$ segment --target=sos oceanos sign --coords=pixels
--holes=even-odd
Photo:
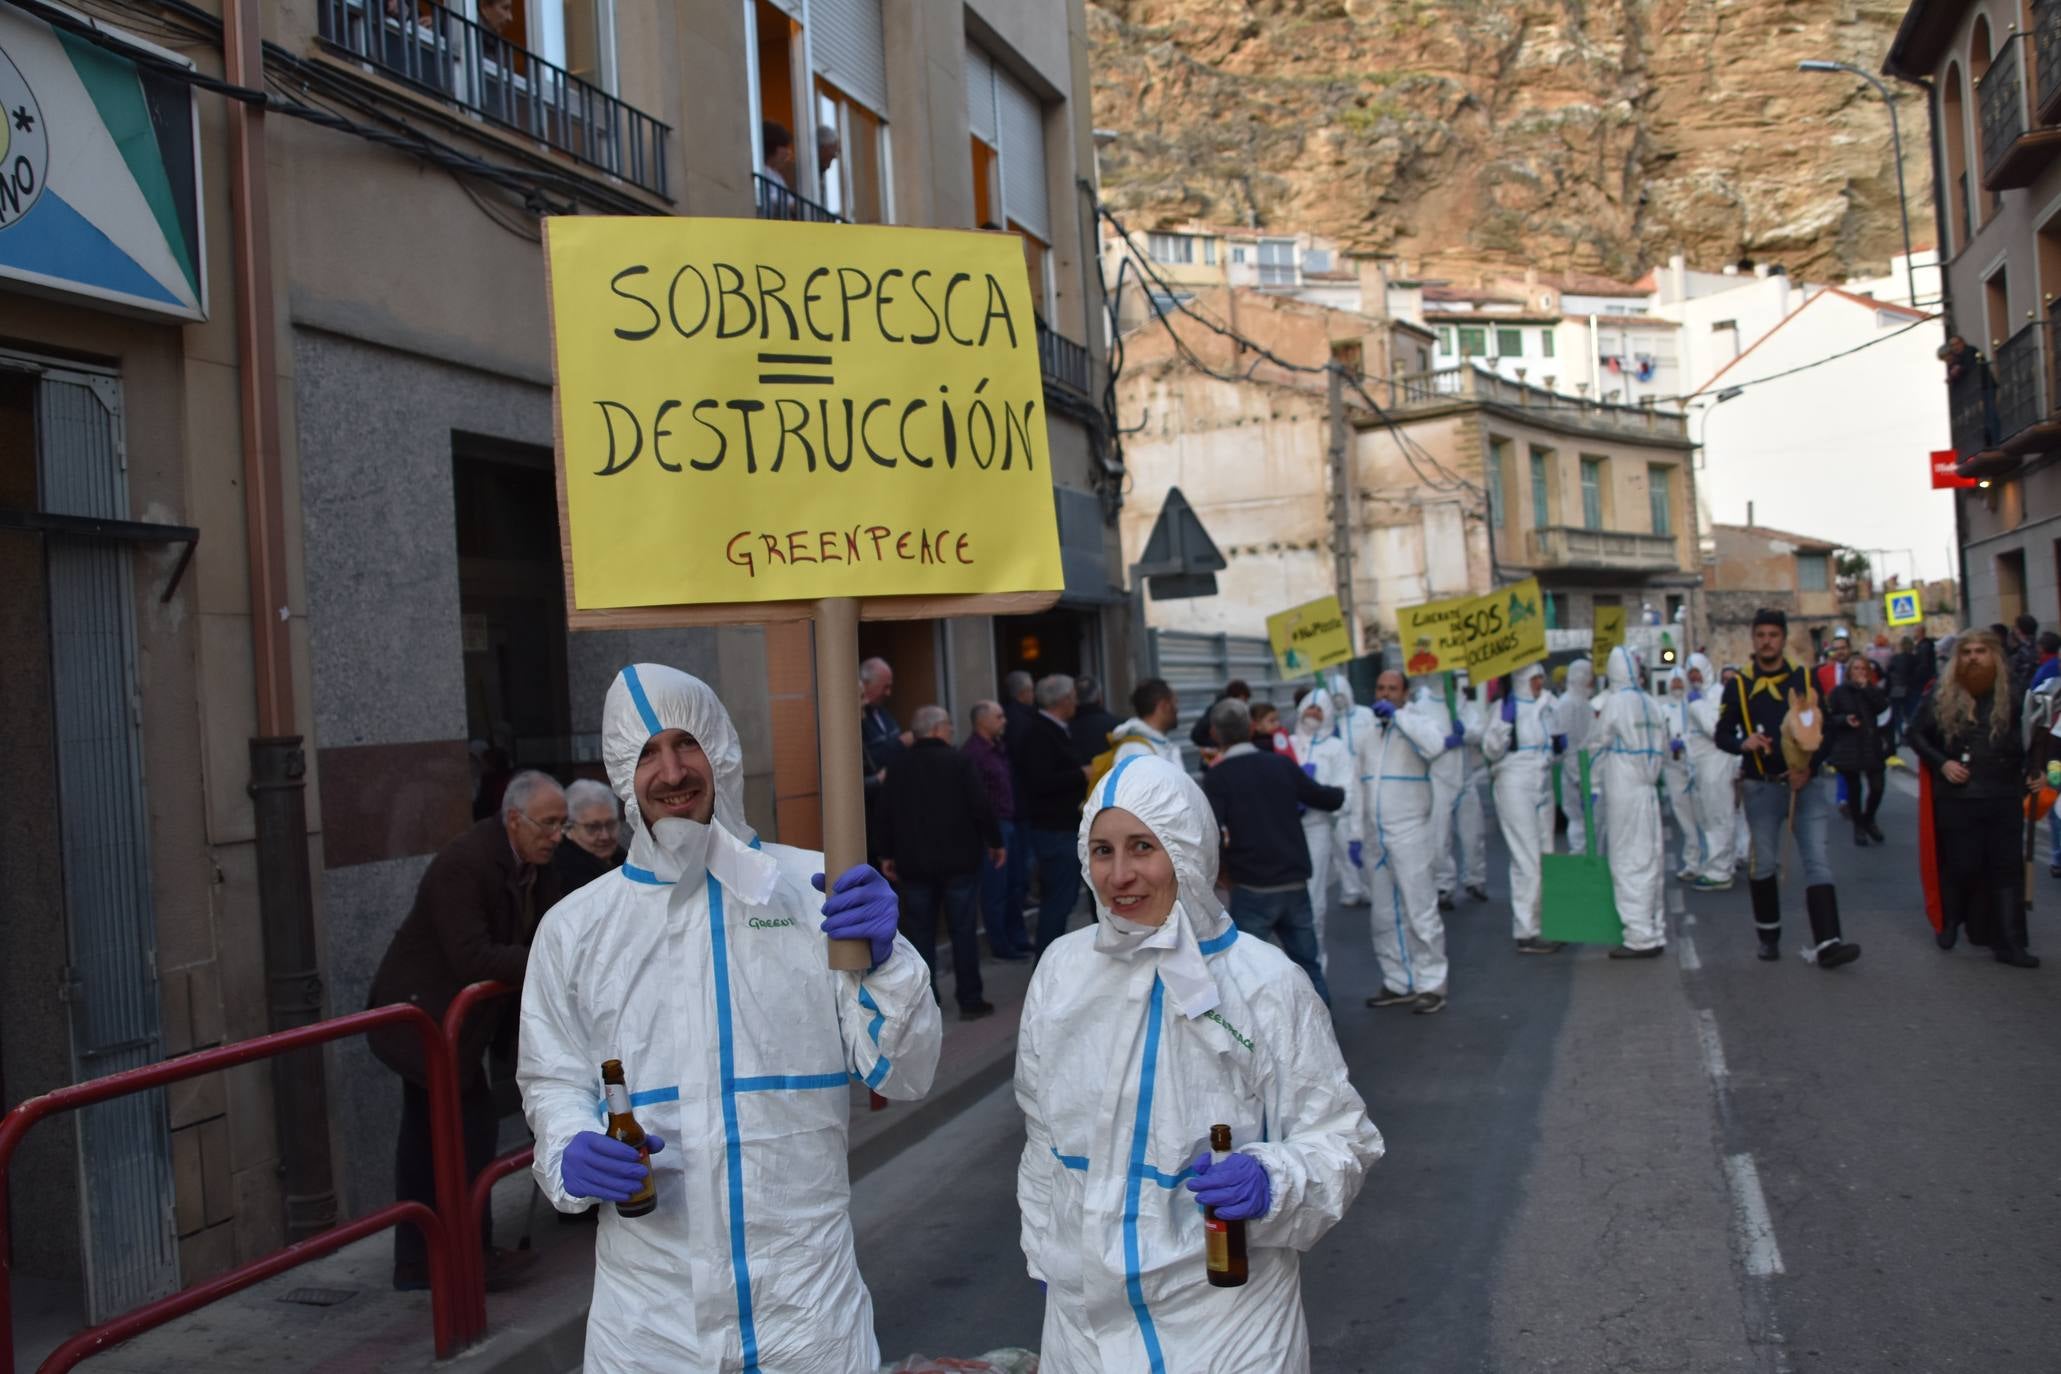
[[[111,47],[0,4],[0,287],[12,284],[39,294],[85,298],[111,307],[197,321],[208,316],[196,108],[191,87],[176,76],[141,66]],[[186,59],[95,22],[96,31],[162,61],[190,67]]]

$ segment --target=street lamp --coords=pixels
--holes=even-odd
[[[1912,308],[1918,308],[1918,295],[1915,278],[1899,128],[1896,106],[1887,86],[1873,74],[1847,63],[1826,59],[1805,59],[1798,63],[1798,71],[1821,73],[1843,72],[1866,81],[1882,97],[1889,112],[1898,189],[1899,207],[1906,261],[1907,283]]]
[[[1728,387],[1715,394],[1714,398],[1706,403],[1700,413],[1696,446],[1697,454],[1697,464],[1699,468],[1707,466],[1707,453],[1705,449],[1708,420],[1712,411],[1718,406],[1743,394],[1743,387]]]

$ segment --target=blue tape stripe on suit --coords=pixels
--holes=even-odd
[[[625,665],[622,674],[633,702],[649,734],[656,735],[662,732],[662,726],[646,695],[635,665]]]
[[[1123,1228],[1127,1296],[1140,1330],[1152,1374],[1167,1374],[1160,1341],[1142,1290],[1140,1248],[1137,1223],[1151,1116],[1163,1001],[1163,985],[1156,975],[1149,1006],[1138,1102],[1134,1123],[1129,1176],[1126,1183]]]
[[[850,1075],[842,1072],[831,1074],[805,1075],[770,1075],[737,1080],[732,1086],[734,1092],[743,1093],[788,1090],[808,1090],[842,1088],[848,1084]]]
[[[1103,790],[1102,806],[1106,808],[1115,805],[1116,792],[1119,781],[1125,771],[1140,758],[1147,755],[1133,755],[1120,761],[1109,774]]]
[[[1050,1147],[1053,1155],[1065,1168],[1077,1171],[1087,1171],[1091,1165],[1087,1156],[1062,1154],[1056,1147]]]
[[[725,1133],[729,1199],[731,1259],[739,1314],[743,1368],[748,1374],[758,1369],[757,1347],[750,1274],[746,1249],[742,1150],[736,1100],[734,1040],[728,975],[723,890],[712,874],[706,880],[710,911],[710,923],[719,1041],[719,1065],[723,1087],[721,1097]]]
[[[625,879],[643,884],[661,886],[671,885],[670,881],[660,879],[652,871],[625,862],[618,870]]]
[[[885,1016],[862,983],[859,989],[858,999],[862,1007],[873,1012],[875,1016],[867,1026],[867,1032],[877,1049],[880,1031],[884,1025]],[[877,1087],[891,1069],[891,1062],[887,1056],[879,1055],[874,1066],[863,1079],[869,1089]]]
[[[1199,943],[1198,950],[1207,957],[1230,947],[1236,941],[1239,932],[1235,925],[1230,925],[1221,935]]]

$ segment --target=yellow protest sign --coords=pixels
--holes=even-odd
[[[1626,611],[1621,607],[1597,606],[1594,611],[1594,625],[1591,657],[1600,678],[1611,651],[1625,642]]]
[[[1899,626],[1923,623],[1924,616],[1918,591],[1913,589],[1886,592],[1884,598],[1886,623],[1891,626]]]
[[[1284,678],[1307,675],[1349,660],[1354,656],[1351,636],[1335,594],[1275,614],[1267,618],[1267,629],[1273,652]]]
[[[546,221],[559,437],[559,469],[574,609],[1055,591],[1063,586],[1036,329],[1020,244],[1013,236],[970,232],[696,218],[572,216]]]
[[[1407,673],[1412,675],[1465,669],[1477,683],[1545,658],[1547,652],[1541,590],[1535,577],[1479,596],[1456,598],[1405,608],[1398,612],[1399,636]]]

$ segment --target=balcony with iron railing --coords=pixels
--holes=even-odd
[[[1987,362],[1971,352],[1967,360],[1950,366],[1948,381],[1950,431],[1958,468],[1963,475],[1971,475],[1970,466],[1988,459],[2000,458],[1998,424],[1996,411],[1994,381]]]
[[[1037,320],[1036,330],[1041,370],[1045,388],[1058,387],[1083,399],[1094,399],[1090,383],[1091,369],[1091,356],[1086,348],[1050,328],[1043,320]]]
[[[2034,56],[2031,36],[2020,33],[2006,38],[1986,73],[1977,82],[1983,186],[1992,192],[2028,186],[2061,150],[2061,130],[2042,123],[2033,110],[2033,88],[2027,68]]]
[[[494,125],[532,139],[585,165],[668,199],[666,157],[670,128],[625,102],[435,0],[318,0],[318,33],[324,45],[379,72]]]
[[[1681,559],[1676,539],[1672,535],[1548,525],[1526,531],[1529,566],[1542,569],[1554,569],[1645,573],[1661,572],[1679,568]]]
[[[2037,79],[2037,117],[2043,124],[2061,124],[2061,0],[2035,0],[2033,8],[2033,53]]]
[[[1397,410],[1476,401],[1528,413],[1545,422],[1601,434],[1645,438],[1687,439],[1687,417],[1679,412],[1647,406],[1619,406],[1568,395],[1509,379],[1469,363],[1422,373],[1404,373],[1387,380],[1368,383],[1368,389],[1386,409]]]
[[[843,216],[797,193],[781,181],[760,173],[753,173],[757,219],[842,224],[851,222]]]

